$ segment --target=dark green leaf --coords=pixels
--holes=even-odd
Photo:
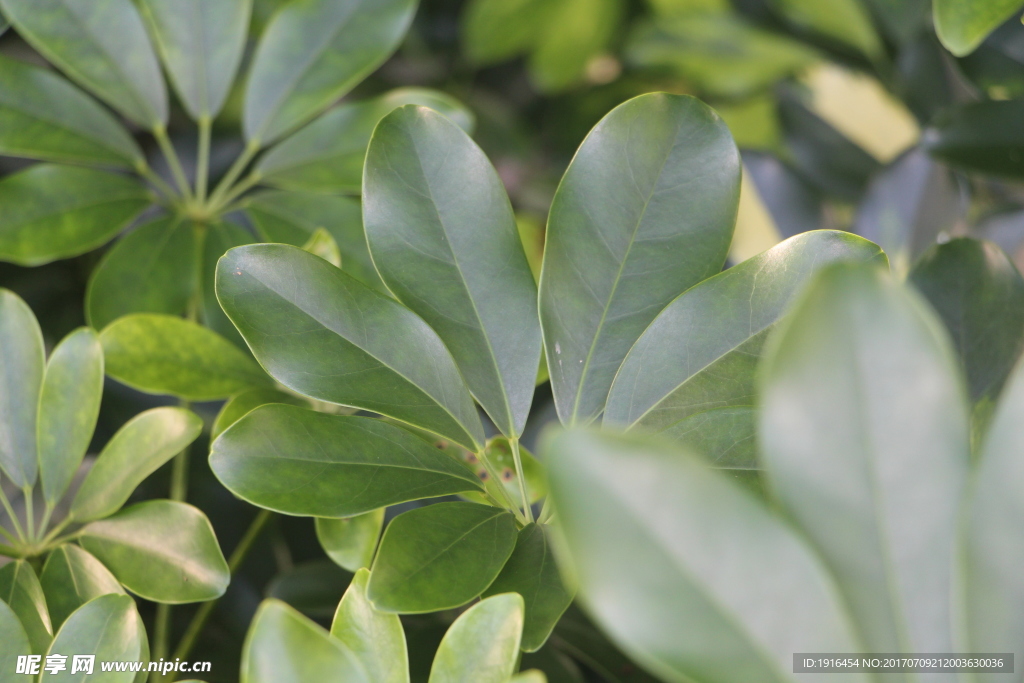
[[[759,494],[763,493],[759,472],[760,467],[757,458],[756,429],[757,415],[754,406],[735,406],[712,409],[697,413],[676,423],[668,432],[674,441],[692,453],[703,456],[715,469],[723,470]]]
[[[1022,4],[1021,0],[934,0],[933,7],[935,29],[944,46],[957,56],[963,56],[973,51],[993,30],[1020,10]]]
[[[5,602],[0,601],[0,641],[6,645],[0,653],[0,680],[4,683],[16,683],[21,677],[15,673],[16,671],[18,657],[27,655],[32,652],[28,638],[16,614]]]
[[[879,269],[857,264],[840,264],[821,273],[773,339],[761,372],[759,441],[770,490],[784,510],[816,548],[836,578],[869,651],[952,652],[950,602],[953,585],[950,562],[968,467],[969,434],[966,398],[950,343],[938,320],[915,293],[893,281]]]
[[[345,645],[355,655],[373,683],[409,683],[409,667],[406,640],[400,619],[397,615],[381,612],[375,609],[366,594],[369,573],[364,567],[357,572],[338,606],[331,628],[331,634]]]
[[[208,226],[203,246],[201,269],[200,318],[202,324],[241,348],[245,349],[245,343],[238,331],[224,313],[217,299],[215,285],[217,262],[230,248],[254,242],[252,235],[246,230],[229,222],[214,222]]]
[[[516,538],[515,520],[512,514],[500,508],[466,502],[437,503],[406,512],[393,519],[386,529],[373,565],[367,593],[376,608],[399,613],[431,612],[459,607],[480,595],[494,580],[514,549]]]
[[[308,402],[296,396],[270,388],[254,388],[242,392],[231,397],[220,410],[212,426],[210,436],[211,442],[232,425],[247,414],[260,406],[273,403],[282,403],[298,406],[309,407]]]
[[[211,400],[222,399],[249,388],[270,385],[270,380],[245,353],[216,333],[184,319],[168,315],[150,314],[133,314],[118,319],[103,330],[100,337],[105,352],[107,373],[119,381],[145,392],[178,396],[187,400]]]
[[[540,293],[540,310],[551,382],[559,417],[564,423],[587,422],[601,414],[615,371],[633,343],[667,303],[691,286],[721,270],[731,239],[738,205],[740,158],[725,125],[710,108],[691,97],[655,93],[637,97],[614,109],[590,132],[563,178],[551,207]]]
[[[136,416],[118,430],[101,452],[77,492],[69,513],[77,522],[86,522],[102,518],[114,513],[125,503],[138,485],[153,472],[194,441],[202,431],[202,420],[189,410],[172,407],[161,407],[146,411]]]
[[[560,0],[545,12],[541,21],[534,17],[536,40],[528,60],[528,69],[531,79],[541,91],[556,92],[584,81],[589,62],[605,50],[623,19],[624,9],[622,0]]]
[[[474,396],[504,435],[517,438],[522,432],[531,405],[542,340],[537,315],[537,290],[520,240],[512,208],[500,178],[481,149],[456,125],[431,109],[409,105],[393,111],[378,124],[367,152],[363,194],[364,228],[375,266],[391,292],[435,329],[452,354]]]
[[[1017,124],[1024,115],[1024,100],[986,101],[963,104],[946,112],[938,118],[933,128],[926,130],[922,137],[922,143],[933,155],[950,163],[970,170],[1014,178],[1024,178],[1024,135]]]
[[[416,315],[319,258],[292,246],[264,244],[235,248],[222,258],[218,267],[217,292],[222,305],[264,367],[276,379],[293,390],[314,398],[373,411],[425,428],[475,451],[483,441],[483,429],[470,395],[447,349],[434,331]]]
[[[143,159],[141,151],[124,127],[92,99],[52,72],[0,56],[0,79],[5,84],[0,93],[0,150],[3,154],[44,160],[118,167],[133,167]]]
[[[44,56],[72,78],[133,121],[147,128],[166,124],[168,115],[166,88],[155,53],[138,12],[130,0],[0,0],[0,7],[22,37]]]
[[[385,506],[411,500],[482,489],[480,482],[470,470],[425,441],[398,427],[371,418],[329,415],[301,408],[277,404],[257,408],[222,434],[212,446],[209,465],[220,481],[236,495],[256,505],[288,514],[338,518],[361,514]]]
[[[102,595],[113,593],[124,593],[120,583],[101,562],[89,553],[76,545],[62,544],[49,555],[42,570],[40,581],[45,597],[53,627],[58,630],[70,614],[89,601]]]
[[[162,59],[181,101],[193,119],[212,119],[218,114],[227,97],[242,57],[248,31],[252,0],[221,0],[214,2],[199,0],[141,0],[140,8],[154,38]]]
[[[68,488],[88,449],[98,417],[104,378],[103,351],[95,332],[88,328],[80,328],[63,339],[54,350],[47,364],[39,400],[37,427],[38,463],[42,490],[45,501],[51,505],[55,504]]]
[[[15,612],[28,637],[33,654],[41,654],[45,652],[53,637],[53,631],[42,587],[31,565],[23,560],[16,560],[0,567],[0,599],[4,602]]]
[[[867,0],[867,7],[873,10],[881,26],[890,37],[899,43],[907,43],[920,36],[928,26],[930,0]]]
[[[459,616],[448,630],[439,646],[430,672],[429,683],[507,683],[515,671],[524,621],[524,607],[523,598],[514,592],[486,598]]]
[[[316,533],[321,546],[334,563],[350,571],[354,572],[361,568],[370,567],[379,540],[384,520],[384,509],[380,508],[357,516],[345,518],[316,518]]]
[[[265,588],[266,597],[278,598],[311,618],[321,621],[329,621],[335,613],[338,605],[352,579],[352,574],[339,567],[327,559],[319,559],[299,564],[280,573]]]
[[[71,676],[71,659],[67,660],[67,670],[53,675],[44,672],[40,677],[40,681],[70,681],[74,683],[132,683],[137,675],[132,671],[112,672],[102,672],[98,662],[131,662],[142,661],[147,648],[144,639],[145,631],[133,600],[128,595],[110,594],[98,597],[87,603],[70,615],[56,636],[48,653],[61,655],[82,654],[95,655],[96,662],[92,675],[81,671]]]
[[[547,640],[556,624],[571,602],[574,595],[564,585],[558,571],[548,536],[550,532],[545,526],[530,524],[519,532],[515,548],[500,574],[485,592],[485,596],[514,592],[519,593],[525,602],[525,615],[521,647],[523,651],[532,652],[539,650]]]
[[[86,312],[90,324],[100,330],[121,316],[135,313],[161,313],[179,315],[184,313],[196,289],[197,277],[197,229],[194,224],[176,217],[162,217],[138,227],[119,240],[91,274],[86,294]]]
[[[66,166],[39,164],[19,173],[10,175],[0,180],[0,259],[27,266],[35,266],[87,252],[105,243],[130,223],[150,204],[151,196],[143,185],[128,177],[102,171]]]
[[[793,652],[859,652],[858,642],[833,582],[811,548],[753,497],[691,455],[637,437],[574,431],[557,434],[543,446],[566,554],[579,585],[579,598],[606,633],[639,664],[664,681],[798,681],[792,673]],[[848,674],[851,680],[867,682],[868,676]]]
[[[306,683],[314,680],[320,683],[376,683],[367,676],[356,657],[340,640],[333,638],[322,628],[279,600],[268,599],[263,602],[254,618],[243,649],[240,682],[245,683]]]
[[[361,190],[363,165],[367,146],[378,121],[396,108],[408,104],[425,106],[435,110],[447,117],[467,132],[472,132],[475,117],[466,107],[453,98],[439,91],[411,87],[397,89],[377,98],[338,106],[269,150],[256,165],[256,170],[267,184],[286,189],[334,194],[358,194]]]
[[[37,457],[37,412],[45,366],[44,345],[42,334],[34,315],[22,299],[9,290],[0,289],[0,349],[3,349],[0,365],[0,469],[19,489],[35,484],[38,470]]]
[[[1006,254],[996,244],[962,237],[936,246],[916,264],[909,279],[933,306],[949,332],[967,380],[971,400],[975,402],[986,396],[994,400],[1024,347],[1024,280]]]
[[[134,505],[107,519],[90,523],[79,532],[79,543],[107,566],[124,586],[139,596],[153,601],[176,604],[211,600],[220,597],[226,589],[230,578],[229,570],[209,521],[200,510],[184,503],[166,500],[154,500]]]
[[[700,283],[669,303],[642,334],[621,364],[608,397],[604,420],[608,424],[671,434],[678,423],[696,414],[713,408],[754,405],[755,372],[765,339],[786,310],[791,300],[823,265],[844,260],[886,262],[878,246],[848,233],[835,231],[814,231],[793,237],[767,251]]]
[[[415,0],[309,0],[286,6],[276,13],[265,30],[255,54],[246,92],[243,125],[246,139],[252,144],[267,144],[306,122],[338,99],[379,66],[395,49],[407,30],[415,10]]]
[[[872,59],[881,58],[884,54],[884,47],[872,24],[871,17],[866,8],[860,0],[830,0],[824,3],[819,0],[772,0],[774,4],[785,19],[799,28],[815,33],[855,48]]]

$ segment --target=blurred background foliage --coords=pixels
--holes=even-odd
[[[539,269],[547,210],[558,181],[587,131],[608,111],[630,97],[652,91],[695,94],[713,106],[727,122],[742,152],[745,174],[731,262],[739,262],[794,234],[822,227],[853,231],[881,244],[901,274],[934,243],[966,234],[996,242],[1019,265],[1024,261],[1024,39],[1019,9],[1001,12],[1009,17],[972,51],[944,33],[956,56],[938,40],[929,0],[422,0],[412,29],[396,55],[345,99],[358,100],[404,86],[431,87],[461,100],[475,115],[474,136],[494,163],[511,196],[531,266]],[[323,555],[309,519],[278,517],[231,586],[192,658],[215,662],[210,681],[234,680],[243,635],[262,596],[278,596],[315,618],[328,621],[349,577]],[[49,345],[83,322],[83,302],[88,275],[103,256],[103,250],[33,269],[0,263],[0,285],[20,294],[38,315]],[[522,664],[544,669],[553,683],[587,680],[650,681],[612,647],[575,609],[560,624],[550,644]],[[189,489],[191,501],[208,513],[228,554],[257,511],[234,498],[215,481],[202,458],[194,458]],[[167,400],[138,393],[109,380],[95,443],[104,443],[130,416]],[[238,137],[243,78],[214,125],[213,176],[223,173],[244,145]],[[406,618],[414,674],[424,680],[434,650],[454,614]],[[177,102],[169,130],[186,166],[194,160],[195,133]],[[0,35],[0,54],[44,66],[45,62],[11,30]],[[251,31],[257,37],[274,11],[290,0],[256,0]],[[167,471],[140,486],[137,497],[162,497],[167,487]],[[539,410],[524,442],[554,410],[538,396]],[[0,176],[24,168],[28,162],[0,157]],[[191,609],[175,611],[176,628],[185,628]],[[219,405],[193,406],[211,422]],[[146,149],[155,169],[165,171],[157,149]],[[334,221],[309,207],[308,222]]]

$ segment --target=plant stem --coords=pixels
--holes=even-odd
[[[6,545],[0,544],[0,556],[4,556],[17,559],[22,557],[22,555],[16,548]]]
[[[21,543],[18,538],[17,538],[4,527],[0,527],[0,535],[6,538],[13,543],[17,545]]]
[[[483,464],[491,480],[495,482],[496,488],[500,491],[504,502],[503,506],[513,512],[520,523],[524,524],[528,523],[518,506],[508,493],[500,476],[495,470],[492,464],[486,456],[486,449],[482,449],[475,454]]]
[[[178,156],[167,134],[166,129],[163,125],[159,125],[153,128],[153,134],[170,168],[171,172],[180,191],[187,201],[191,201],[192,197],[192,192],[183,169]]]
[[[190,447],[186,446],[183,450],[176,455],[172,464],[172,468],[170,490],[170,499],[176,501],[186,501],[188,485],[188,468],[190,451]]]
[[[226,174],[218,184],[210,197],[209,202],[209,206],[216,206],[221,204],[224,196],[247,165],[259,150],[259,144],[254,142],[250,142],[243,151]]]
[[[33,541],[37,540],[35,536],[34,502],[33,497],[33,491],[32,487],[27,486],[21,489],[25,500],[26,522],[26,535],[28,540]]]
[[[50,544],[56,536],[72,522],[72,520],[69,515],[59,523],[44,536],[41,543],[46,544]]]
[[[136,170],[141,176],[147,180],[161,193],[165,196],[167,200],[174,202],[177,198],[177,194],[172,187],[151,169],[145,161],[141,160],[136,165]]]
[[[5,493],[3,492],[2,485],[0,485],[0,500],[7,514],[11,520],[15,531],[18,537],[21,542],[26,542],[27,540],[18,518],[15,514],[13,509]]]
[[[253,171],[244,179],[238,183],[223,195],[221,199],[214,204],[211,200],[210,212],[221,212],[222,209],[246,191],[258,183],[262,178],[260,171]]]
[[[546,496],[545,500],[538,518],[538,523],[541,524],[547,523],[553,517],[554,513],[553,505],[552,507],[550,496]]]
[[[43,538],[55,507],[48,501],[46,501],[43,516],[39,528],[40,539]]]
[[[167,644],[169,635],[170,617],[170,605],[163,603],[158,603],[155,620],[154,635],[154,645],[150,659],[150,661],[157,661],[163,659],[167,656]],[[150,677],[150,683],[158,683],[162,680],[163,676],[159,671],[154,671]]]
[[[523,510],[527,520],[532,523],[534,520],[533,513],[528,496],[522,462],[519,441],[518,437],[509,440],[511,445],[522,502]]]
[[[204,115],[198,120],[199,132],[198,154],[196,172],[196,184],[195,193],[198,202],[201,206],[205,202],[207,194],[212,123],[209,115]]]

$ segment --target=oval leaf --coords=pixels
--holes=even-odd
[[[142,152],[126,129],[94,100],[52,72],[0,56],[0,79],[5,84],[0,93],[0,153],[6,155],[61,162],[128,168],[136,166],[143,158]]]
[[[721,270],[730,244],[738,206],[740,174],[740,157],[725,125],[711,109],[692,97],[656,93],[640,96],[617,107],[596,125],[580,148],[562,180],[551,207],[540,290],[540,311],[547,359],[558,414],[563,423],[586,422],[599,416],[616,370],[634,342],[663,307],[684,290]]]
[[[223,595],[231,576],[209,521],[201,511],[187,504],[166,500],[155,500],[134,505],[105,520],[90,523],[79,532],[79,543],[107,566],[124,586],[141,597],[158,602],[177,604],[213,600]]]
[[[435,332],[421,319],[391,299],[371,289],[317,257],[293,246],[262,244],[231,249],[218,264],[217,293],[223,307],[263,366],[281,384],[312,398],[369,410],[427,429],[475,451],[483,442],[483,429],[469,393],[449,353]]]
[[[842,601],[824,567],[799,536],[743,490],[687,453],[646,441],[640,437],[575,431],[559,433],[543,445],[564,540],[565,560],[571,560],[583,604],[611,638],[646,669],[665,681],[775,681],[791,683],[801,679],[792,673],[793,652],[858,652],[860,646],[843,610]],[[852,680],[867,683],[867,675],[847,674]]]
[[[58,630],[68,617],[81,606],[99,596],[114,593],[124,593],[120,583],[101,562],[88,552],[74,544],[63,544],[52,552],[47,559],[40,576],[40,582],[46,601],[53,627]]]
[[[993,30],[1021,9],[1021,0],[933,0],[933,12],[936,32],[943,45],[955,55],[961,57],[973,52]]]
[[[515,671],[524,620],[524,600],[518,593],[506,593],[484,599],[459,616],[446,633],[439,646],[430,672],[429,683],[463,683],[470,680],[476,683],[506,683]]]
[[[515,520],[512,514],[499,508],[467,502],[437,503],[405,512],[394,519],[387,527],[372,568],[367,594],[377,609],[402,613],[423,613],[456,608],[479,596],[494,580],[514,549],[516,538]]]
[[[952,652],[950,605],[953,542],[967,474],[969,447],[968,411],[953,352],[940,323],[914,293],[892,281],[880,270],[862,265],[840,264],[823,271],[779,330],[764,361],[760,399],[760,445],[770,488],[779,503],[816,547],[836,578],[870,652]]]
[[[266,405],[248,414],[223,433],[212,446],[209,465],[220,481],[236,495],[256,505],[288,514],[327,517],[347,517],[405,501],[483,489],[477,477],[467,468],[423,440],[398,427],[371,418],[330,415],[287,405]]]
[[[182,318],[156,314],[133,314],[118,319],[104,329],[100,336],[105,355],[107,374],[127,385],[148,393],[168,394],[192,401],[221,400],[248,388],[270,385],[270,380],[244,352],[214,332]]]
[[[45,367],[44,344],[41,330],[31,310],[20,297],[7,289],[0,289],[0,347],[3,351],[0,361],[0,468],[18,488],[33,486],[37,476],[37,411]]]
[[[165,124],[169,116],[166,89],[156,56],[137,10],[130,0],[0,0],[0,7],[22,37],[50,61],[72,78],[133,121],[147,128]]]
[[[382,63],[395,49],[410,25],[416,6],[415,0],[310,0],[285,7],[276,13],[265,30],[255,54],[245,96],[243,127],[246,139],[252,144],[266,144],[304,123],[341,97]]]
[[[0,567],[0,599],[4,602],[15,612],[28,637],[32,652],[36,654],[43,654],[53,639],[53,630],[43,590],[33,569],[29,563],[23,560],[17,560]]]
[[[118,430],[99,455],[76,493],[69,515],[80,523],[102,518],[114,513],[125,503],[138,485],[147,477],[194,441],[202,431],[203,422],[198,416],[188,410],[172,407],[161,407],[146,411],[136,416]]]
[[[365,594],[370,573],[364,568],[358,570],[339,604],[332,623],[331,634],[345,645],[359,661],[372,683],[409,683],[409,665],[405,636],[399,616],[376,610]]]
[[[16,614],[5,602],[0,601],[0,642],[5,643],[5,647],[0,653],[0,680],[4,683],[15,683],[19,680],[20,676],[16,674],[18,657],[29,655],[32,651],[27,636]]]
[[[95,655],[96,662],[129,662],[144,661],[144,653],[147,648],[144,642],[145,631],[132,598],[122,594],[109,594],[97,598],[87,603],[70,615],[58,633],[50,648],[49,653],[58,655],[81,654]],[[133,671],[102,672],[97,663],[91,675],[82,671],[70,676],[71,662],[70,658],[67,662],[67,670],[56,674],[42,673],[39,681],[73,681],[77,683],[132,683],[137,675]]]
[[[39,402],[37,422],[37,439],[40,477],[44,499],[49,505],[54,505],[68,488],[85,455],[93,435],[99,413],[104,377],[103,350],[94,330],[87,328],[80,328],[66,337],[54,350],[46,366]]]
[[[352,572],[370,566],[379,540],[384,520],[384,507],[352,517],[338,519],[328,518],[316,518],[316,533],[321,546],[334,563]]]
[[[471,391],[502,433],[513,438],[522,433],[531,404],[541,345],[536,305],[537,293],[504,185],[481,149],[457,125],[430,109],[409,105],[393,111],[378,124],[367,152],[363,190],[364,228],[374,264],[391,293],[434,328],[450,350]]]
[[[193,119],[214,119],[224,105],[240,63],[248,32],[252,0],[222,0],[215,2],[200,0],[141,0],[140,8],[154,38],[163,62],[182,103]]]

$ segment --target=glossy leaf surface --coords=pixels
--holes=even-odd
[[[40,582],[54,629],[59,630],[64,621],[78,608],[97,597],[112,593],[125,593],[118,581],[100,561],[77,545],[63,544],[49,554],[40,576]]]
[[[80,671],[71,676],[71,659],[67,659],[67,670],[52,675],[44,671],[40,677],[40,681],[72,681],[76,683],[132,683],[137,675],[132,671],[112,672],[102,672],[98,662],[140,662],[148,648],[145,642],[145,630],[132,598],[122,594],[109,594],[97,598],[87,603],[70,615],[56,636],[49,650],[51,654],[95,654],[96,660],[92,674]]]
[[[536,305],[537,292],[504,186],[482,150],[454,123],[427,108],[409,105],[393,111],[378,124],[367,152],[363,190],[364,228],[375,266],[391,292],[435,329],[451,352],[473,394],[505,436],[516,437],[522,432],[531,405],[541,344]]]
[[[551,208],[540,291],[540,309],[546,353],[558,415],[564,423],[585,422],[597,417],[603,408],[615,372],[631,346],[663,307],[684,290],[720,270],[731,240],[738,203],[740,165],[738,153],[724,124],[711,109],[692,97],[650,93],[624,103],[607,115],[587,137],[563,178]]]
[[[78,255],[104,244],[137,217],[150,202],[150,195],[144,186],[129,177],[101,171],[75,167],[41,164],[0,179],[0,259],[26,266],[36,266],[58,259]]]
[[[1021,8],[1021,0],[933,0],[933,12],[936,32],[945,47],[956,56],[964,56],[976,49],[989,34]]]
[[[743,490],[690,455],[637,437],[573,431],[555,435],[543,447],[568,557],[579,586],[579,599],[600,625],[635,661],[663,681],[725,683],[740,681],[826,681],[828,676],[792,675],[792,656],[796,651],[860,651],[834,584],[815,554],[796,533]],[[868,676],[849,673],[849,679],[866,683]]]
[[[341,641],[357,659],[373,683],[409,683],[409,663],[405,635],[398,615],[378,611],[365,595],[370,574],[366,568],[358,570],[338,606],[331,628],[331,635]]]
[[[155,314],[133,314],[118,319],[103,330],[100,338],[104,348],[107,374],[132,387],[149,393],[174,395],[185,399],[198,401],[222,399],[249,388],[270,385],[270,381],[255,362],[242,351],[219,335],[194,323],[174,316]]]
[[[446,633],[439,646],[430,672],[429,683],[462,683],[468,681],[476,683],[507,683],[515,671],[524,619],[523,598],[516,593],[506,593],[484,599],[459,616]]]
[[[218,264],[217,292],[222,305],[264,368],[279,382],[305,395],[322,400],[370,410],[419,426],[475,450],[483,441],[483,430],[472,399],[447,349],[430,326],[395,301],[371,289],[321,259],[297,248],[283,245],[256,245],[232,249]]]
[[[361,568],[368,568],[371,564],[384,523],[384,507],[348,518],[316,518],[316,534],[321,546],[334,563],[354,573]]]
[[[158,62],[140,15],[130,0],[0,0],[0,7],[22,37],[44,56],[72,78],[133,121],[146,128],[166,124],[168,115],[167,93]]]
[[[288,514],[338,518],[360,514],[405,501],[483,488],[472,472],[425,441],[396,426],[372,418],[328,415],[293,406],[267,405],[248,414],[220,436],[211,448],[210,465],[215,475],[234,494],[254,504]]]
[[[201,511],[187,504],[166,500],[155,500],[134,505],[107,519],[91,523],[81,530],[79,540],[81,545],[105,564],[124,586],[141,597],[164,603],[185,603],[212,600],[223,594],[231,577],[209,521]]]
[[[291,405],[308,407],[308,402],[296,396],[270,388],[256,388],[244,391],[231,397],[220,410],[212,426],[210,436],[211,442],[215,439],[229,427],[250,412],[263,405],[274,403],[282,403]]]
[[[189,410],[173,407],[160,407],[143,412],[121,427],[102,450],[78,490],[71,507],[70,515],[78,522],[86,522],[105,517],[117,511],[128,499],[137,486],[147,477],[194,441],[202,431],[202,420]]]
[[[104,377],[103,351],[95,332],[88,328],[80,328],[61,341],[52,353],[46,367],[39,402],[37,422],[37,439],[39,472],[44,500],[54,505],[66,491],[85,455],[93,435],[99,413]]]
[[[266,144],[306,122],[342,96],[383,62],[396,47],[408,28],[415,10],[415,0],[310,0],[285,7],[276,13],[264,32],[255,54],[246,92],[243,121],[244,136],[251,142]]]
[[[16,614],[29,640],[32,652],[36,654],[45,653],[53,637],[53,631],[44,593],[38,578],[30,564],[23,560],[16,560],[0,567],[0,599],[8,605]]]
[[[4,683],[14,683],[22,677],[16,673],[18,657],[31,653],[31,647],[27,636],[15,612],[4,602],[0,600],[0,642],[5,642],[5,648],[0,654],[0,680]]]
[[[431,505],[401,514],[388,525],[373,565],[367,593],[374,606],[383,610],[402,613],[431,612],[458,607],[478,596],[493,582],[513,550],[516,540],[516,527],[512,514],[499,508],[467,502],[452,502]]]
[[[951,646],[951,555],[967,474],[969,443],[967,402],[949,340],[940,324],[917,295],[875,268],[845,263],[822,273],[778,332],[763,364],[759,435],[769,488],[784,510],[816,547],[837,580],[869,651],[948,651]]]
[[[0,367],[0,469],[19,489],[34,484],[38,472],[37,457],[37,410],[45,366],[44,345],[42,333],[34,315],[22,299],[9,290],[0,289],[0,347],[3,351]]]

